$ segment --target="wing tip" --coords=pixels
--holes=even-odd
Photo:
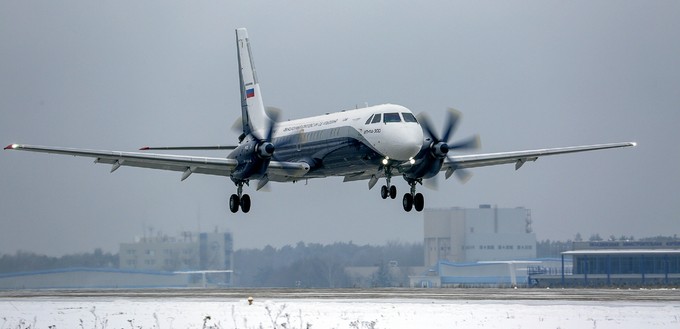
[[[20,145],[17,144],[11,144],[7,146],[4,149],[4,150],[15,149]]]
[[[143,151],[150,150],[150,147],[149,146],[145,146],[143,147],[142,147],[138,150]]]

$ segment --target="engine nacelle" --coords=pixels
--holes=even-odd
[[[261,158],[271,158],[275,150],[275,148],[273,144],[268,142],[265,142],[258,144],[255,151],[257,155]]]
[[[432,153],[435,157],[442,158],[446,157],[449,150],[449,146],[447,144],[443,142],[438,142],[440,143],[433,144],[429,147]]]

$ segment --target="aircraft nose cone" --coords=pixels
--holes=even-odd
[[[418,124],[408,124],[401,127],[390,132],[389,139],[393,142],[384,150],[386,156],[399,161],[406,161],[416,156],[423,144],[423,135],[422,130]]]

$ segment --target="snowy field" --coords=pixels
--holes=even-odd
[[[398,298],[376,299],[315,299],[311,298],[257,299],[249,306],[246,299],[206,297],[197,298],[101,297],[0,297],[0,329],[21,328],[218,328],[444,328],[680,328],[680,301],[636,301],[508,300],[435,300]]]

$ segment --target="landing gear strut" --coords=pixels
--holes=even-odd
[[[417,212],[423,211],[424,205],[424,196],[420,193],[416,193],[416,184],[421,182],[418,180],[412,180],[408,182],[410,186],[410,193],[404,194],[403,200],[402,204],[405,211],[410,212],[414,207]]]
[[[386,166],[385,169],[386,185],[381,186],[381,195],[382,199],[387,199],[388,195],[391,199],[395,199],[397,195],[397,191],[396,186],[392,185],[391,184],[391,179],[392,175],[390,167]]]
[[[251,207],[251,200],[249,194],[243,194],[243,186],[245,182],[237,182],[237,193],[230,196],[229,201],[229,209],[233,214],[239,211],[239,205],[243,213],[248,213]]]

